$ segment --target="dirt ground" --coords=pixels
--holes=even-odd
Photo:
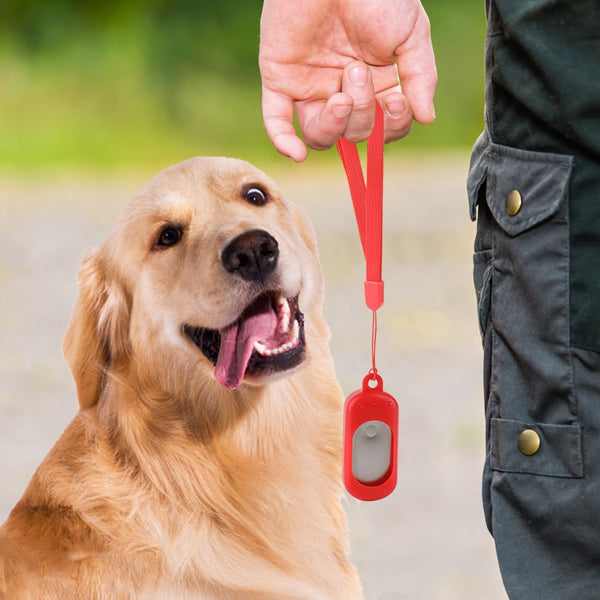
[[[396,491],[384,501],[367,504],[348,499],[352,557],[363,579],[367,600],[506,600],[490,536],[485,528],[480,501],[480,478],[484,449],[481,380],[481,353],[471,275],[471,252],[474,227],[468,217],[464,184],[469,156],[465,155],[405,161],[395,160],[386,162],[384,269],[386,299],[379,316],[378,367],[387,390],[395,396],[400,405],[399,479]],[[123,205],[148,177],[133,176],[114,179],[55,178],[30,181],[5,179],[0,186],[0,523],[20,496],[31,474],[76,411],[75,389],[61,352],[61,343],[76,293],[76,272],[84,249],[101,242]],[[289,198],[307,207],[316,227],[327,285],[326,313],[333,334],[331,345],[340,382],[346,394],[358,388],[370,365],[370,315],[363,303],[363,260],[342,167],[324,170],[316,157],[306,163],[269,171]]]

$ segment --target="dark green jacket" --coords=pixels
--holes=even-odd
[[[488,30],[486,49],[486,127],[473,152],[468,184],[471,215],[478,220],[474,260],[474,275],[484,353],[487,448],[483,493],[487,523],[494,536],[503,579],[511,600],[597,600],[600,593],[600,0],[487,0]]]

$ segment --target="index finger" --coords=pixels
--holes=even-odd
[[[298,162],[303,161],[307,155],[306,146],[297,134],[293,123],[294,105],[291,98],[263,86],[262,91],[262,106],[264,127],[270,140],[278,151]]]

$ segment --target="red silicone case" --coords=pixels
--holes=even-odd
[[[354,391],[346,400],[344,410],[344,441],[343,464],[343,481],[348,492],[357,499],[367,501],[372,501],[384,498],[394,491],[397,481],[398,423],[398,406],[394,398],[383,390],[382,378],[378,375],[369,374],[364,378],[362,390]],[[366,484],[357,480],[353,474],[352,467],[353,435],[362,424],[369,421],[379,421],[385,423],[392,431],[390,466],[383,478],[371,484]],[[371,388],[370,384],[377,384]]]

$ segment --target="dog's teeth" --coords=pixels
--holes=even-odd
[[[291,311],[288,300],[282,295],[278,295],[277,300],[278,315],[279,321],[278,328],[281,333],[288,333],[290,326]]]
[[[295,319],[294,322],[292,329],[292,341],[289,343],[297,344],[297,343],[299,339],[299,322]]]
[[[253,347],[259,354],[266,357],[270,357],[278,355],[288,351],[297,346],[299,341],[299,324],[297,320],[295,320],[291,330],[291,336],[288,342],[274,348],[269,348],[263,343],[259,341],[255,341]]]
[[[254,349],[260,354],[264,356],[269,352],[264,344],[258,341],[255,341],[253,345]]]

